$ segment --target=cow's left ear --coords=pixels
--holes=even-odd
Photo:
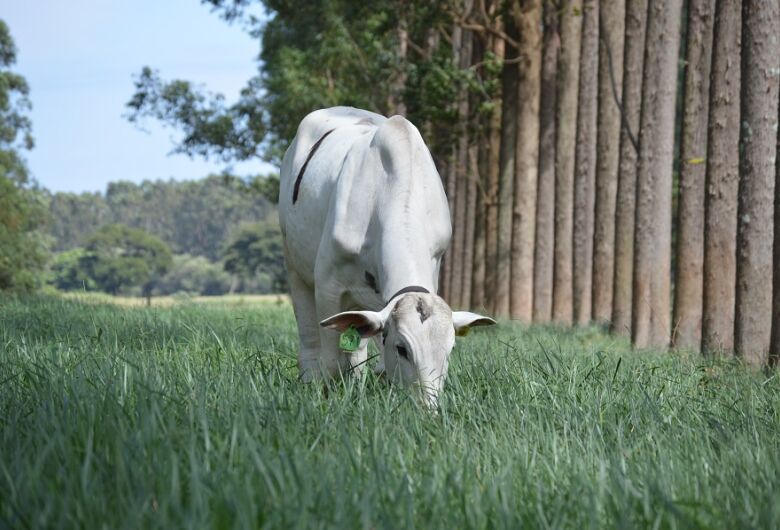
[[[470,312],[462,311],[453,311],[453,323],[455,330],[456,336],[465,336],[469,331],[471,327],[490,325],[494,325],[497,323],[491,318]]]
[[[350,326],[354,326],[362,338],[372,337],[382,331],[384,324],[384,316],[382,313],[370,311],[349,311],[336,314],[320,322],[320,326],[343,332],[350,328]]]

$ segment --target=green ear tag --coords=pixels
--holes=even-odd
[[[351,352],[356,351],[359,347],[361,338],[359,333],[354,325],[350,325],[349,328],[340,335],[339,344],[340,349]]]

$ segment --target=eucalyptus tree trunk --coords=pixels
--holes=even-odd
[[[637,177],[637,204],[635,234],[633,316],[632,337],[634,346],[664,348],[669,345],[671,317],[670,311],[672,184],[677,68],[680,36],[682,0],[654,0],[648,10],[647,33],[643,79],[639,165]]]
[[[771,366],[776,367],[780,362],[780,273],[773,275],[772,331],[770,349],[770,357],[769,361]],[[774,270],[780,272],[780,230],[778,227],[778,220],[780,220],[780,186],[776,185],[780,177],[780,140],[780,132],[777,139],[775,166],[775,208],[774,215],[775,223],[773,256]],[[778,116],[778,123],[780,123],[780,110]]]
[[[533,303],[533,261],[535,229],[539,148],[539,119],[542,11],[542,0],[519,0],[515,21],[519,35],[519,47],[516,142],[515,157],[515,173],[511,254],[511,277],[510,314],[513,319],[528,323],[532,321]]]
[[[571,323],[573,314],[572,297],[572,268],[573,202],[574,172],[577,123],[577,100],[579,81],[580,48],[582,29],[582,1],[574,0],[562,6],[560,17],[561,45],[558,67],[556,127],[555,178],[555,232],[554,247],[553,320],[562,323]]]
[[[503,317],[509,316],[510,306],[511,271],[512,207],[514,190],[517,111],[518,107],[517,99],[518,68],[514,60],[517,56],[517,51],[507,43],[505,56],[509,63],[504,65],[502,73],[502,104],[500,158],[500,172],[497,251],[496,284],[494,313]],[[511,17],[505,17],[505,32],[512,40],[517,40],[517,32],[515,24]]]
[[[620,135],[620,154],[615,219],[615,248],[612,319],[611,331],[631,336],[632,311],[635,210],[636,200],[636,179],[638,164],[638,148],[637,139],[639,131],[642,96],[642,81],[646,35],[647,0],[627,0],[624,56],[622,102],[623,119]]]
[[[487,176],[487,141],[483,130],[479,134],[479,141],[476,147],[476,172],[480,181],[476,188],[476,197],[474,227],[472,273],[470,300],[470,307],[477,309],[484,312],[485,290],[484,292],[485,280],[486,244],[485,224],[486,220],[486,196],[485,191]]]
[[[674,330],[672,340],[674,347],[699,351],[700,346],[703,299],[704,222],[704,208],[709,98],[715,0],[689,0],[688,9],[686,62],[684,88],[683,128],[682,132],[677,234],[677,243],[674,310]]]
[[[537,190],[535,252],[534,261],[533,322],[548,322],[552,319],[553,254],[555,231],[554,217],[555,207],[555,118],[558,58],[560,47],[560,38],[558,32],[558,18],[557,7],[551,2],[545,2],[543,6],[544,13],[543,48],[541,76],[539,156],[539,173]]]
[[[500,93],[492,100],[492,109],[488,119],[487,135],[488,139],[486,168],[485,205],[485,266],[484,307],[495,313],[497,292],[498,233],[499,191],[501,168],[500,157],[503,134],[501,129],[502,121],[502,98]],[[490,44],[493,52],[497,58],[504,58],[504,40],[496,37],[490,37]]]
[[[388,105],[392,113],[401,115],[405,115],[407,111],[403,95],[407,80],[406,65],[409,39],[408,30],[408,26],[406,14],[402,12],[399,16],[398,24],[396,30],[398,42],[397,46],[397,51],[399,63],[399,69],[392,83],[389,98],[390,100]]]
[[[592,319],[600,323],[610,322],[612,315],[615,233],[615,215],[620,147],[621,116],[619,107],[622,95],[625,18],[625,0],[603,0],[599,11],[598,104],[596,189],[593,249]]]
[[[484,292],[485,278],[486,244],[485,224],[486,220],[486,199],[488,154],[489,148],[487,133],[490,119],[482,113],[474,113],[474,123],[472,129],[472,144],[470,148],[470,162],[472,166],[472,180],[474,195],[469,199],[474,201],[473,208],[473,223],[472,256],[469,301],[468,307],[472,307],[484,312]],[[486,45],[490,44],[487,35],[474,34],[472,48],[472,64],[477,64],[484,60]],[[484,68],[479,68],[479,75],[484,78],[485,74]],[[473,103],[473,107],[478,106]]]
[[[451,170],[451,174],[455,182],[454,189],[453,234],[452,251],[452,266],[450,280],[450,298],[449,302],[452,307],[463,307],[464,299],[463,279],[466,261],[467,211],[467,201],[469,173],[468,168],[469,130],[468,126],[469,104],[467,87],[463,86],[459,90],[456,106],[458,119],[457,135],[455,143],[454,166]],[[456,25],[453,30],[452,43],[454,58],[459,69],[466,70],[471,65],[472,43],[472,32]],[[473,4],[473,0],[466,0],[464,8],[465,12],[469,12]]]
[[[576,141],[576,159],[574,184],[573,271],[573,305],[574,321],[582,326],[591,320],[592,298],[593,242],[593,231],[594,217],[598,103],[599,39],[599,6],[596,0],[586,0],[583,4],[583,18],[579,86],[579,98]]]
[[[704,256],[702,348],[707,354],[721,353],[731,355],[733,348],[736,266],[736,245],[740,111],[740,66],[741,12],[739,3],[728,0],[717,0],[715,17],[710,95],[710,114],[708,126],[708,149],[706,177]]]
[[[463,274],[461,286],[462,292],[461,301],[462,307],[468,308],[473,304],[472,297],[476,260],[484,261],[484,244],[481,257],[476,255],[475,248],[476,243],[475,238],[477,228],[476,224],[478,213],[478,182],[480,178],[478,159],[478,153],[481,140],[479,133],[480,126],[478,113],[472,111],[467,117],[469,141],[467,152],[466,212],[466,221],[465,240],[463,256]],[[472,33],[468,68],[472,65],[481,63],[483,56],[483,50],[480,37],[476,34]],[[470,94],[469,108],[473,109],[478,106],[478,100],[476,95]]]
[[[778,123],[778,95],[780,91],[780,3],[755,0],[744,0],[742,6],[742,62],[740,143],[741,147],[738,210],[737,269],[735,323],[735,352],[752,365],[765,364],[770,345],[772,295],[769,288],[773,276],[773,263],[772,252],[774,220],[775,165],[777,153]]]
[[[442,178],[444,187],[447,197],[450,214],[452,221],[454,221],[454,197],[455,191],[454,187],[455,181],[454,176],[451,169],[454,163],[453,153],[449,152],[446,156],[437,161],[437,165]],[[441,265],[439,287],[440,295],[449,302],[451,299],[451,283],[453,260],[454,260],[452,242],[445,253]]]

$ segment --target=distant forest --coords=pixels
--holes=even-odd
[[[224,174],[191,181],[144,181],[139,184],[123,181],[109,183],[105,193],[53,193],[43,190],[42,202],[49,207],[45,228],[49,236],[48,245],[54,254],[45,277],[45,283],[59,290],[83,290],[146,296],[178,294],[201,295],[218,295],[230,292],[259,293],[283,292],[286,288],[281,239],[275,205],[278,199],[278,179],[275,175],[244,178]]]
[[[53,193],[50,198],[48,232],[53,238],[52,250],[59,252],[82,246],[102,225],[121,224],[140,229],[159,238],[166,243],[174,254],[186,254],[205,257],[212,261],[220,260],[229,237],[243,223],[251,223],[275,218],[276,207],[265,194],[266,190],[256,184],[262,177],[246,180],[228,175],[212,175],[199,180],[185,181],[162,180],[144,181],[140,184],[124,181],[109,183],[105,193]]]

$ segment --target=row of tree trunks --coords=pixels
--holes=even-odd
[[[555,121],[558,57],[560,46],[560,40],[558,32],[558,16],[557,7],[551,2],[544,2],[543,52],[541,70],[539,158],[536,217],[536,238],[534,259],[533,300],[533,322],[549,322],[552,317],[553,270],[553,257],[555,230]]]
[[[715,1],[711,0],[690,0],[688,6],[686,63],[684,87],[683,126],[681,141],[679,200],[678,207],[676,280],[675,289],[673,346],[680,348],[698,350],[701,342],[701,330],[703,287],[705,185],[707,152],[707,135],[709,110],[710,71]]]
[[[763,365],[766,361],[770,346],[772,294],[767,287],[772,284],[773,270],[772,248],[774,223],[773,198],[774,200],[778,128],[778,100],[780,89],[780,3],[746,0],[742,4],[742,56],[740,151],[737,250],[735,330],[735,352],[752,365]]]
[[[599,13],[600,23],[599,44],[597,154],[595,219],[594,224],[592,300],[592,319],[601,324],[608,323],[612,317],[615,237],[615,216],[620,144],[621,117],[619,104],[622,98],[623,65],[625,22],[625,0],[603,0]]]
[[[567,2],[562,7],[536,0],[516,0],[497,26],[454,28],[451,44],[459,69],[476,68],[480,76],[486,49],[504,58],[500,96],[494,97],[490,113],[477,114],[479,99],[463,91],[454,104],[460,126],[447,166],[446,183],[454,219],[453,249],[443,271],[445,294],[453,307],[475,307],[523,322],[610,323],[613,331],[630,334],[635,347],[701,349],[707,353],[737,354],[756,366],[780,354],[780,280],[772,273],[780,261],[775,224],[776,211],[777,127],[780,102],[780,6],[747,0],[740,5],[726,0],[688,0],[687,7],[685,65],[681,119],[680,179],[674,291],[672,287],[672,199],[678,71],[683,0],[590,0]],[[774,294],[765,286],[771,278],[775,284]]]
[[[517,117],[515,151],[515,180],[513,190],[511,255],[510,314],[513,319],[528,323],[532,322],[533,300],[533,273],[539,148],[541,68],[542,46],[542,0],[519,0],[514,18],[518,33],[518,49]]]
[[[582,4],[580,0],[572,0],[561,9],[560,20],[560,32],[561,44],[558,69],[557,90],[555,171],[555,224],[553,298],[552,311],[554,321],[565,324],[571,323],[573,315],[572,294],[572,246],[573,228],[572,224],[575,150],[576,146],[580,51],[582,31]]]
[[[703,289],[702,348],[707,353],[722,353],[729,355],[733,348],[736,264],[736,247],[739,141],[739,125],[741,14],[741,3],[728,0],[717,0],[714,29],[708,132],[708,149],[706,177]]]
[[[676,86],[682,0],[656,0],[649,4],[642,93],[639,162],[637,177],[637,192],[635,237],[632,339],[635,346],[642,348],[648,347],[665,348],[670,340],[671,236],[672,212],[671,208]]]

